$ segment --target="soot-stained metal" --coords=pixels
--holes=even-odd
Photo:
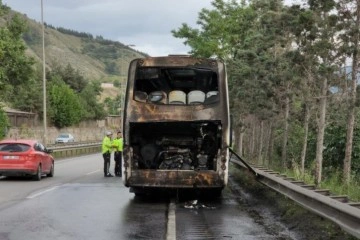
[[[123,124],[124,142],[125,185],[132,188],[156,187],[161,188],[216,188],[221,189],[227,184],[229,138],[230,134],[228,94],[225,66],[222,62],[214,59],[204,59],[185,56],[169,56],[165,57],[153,57],[138,59],[130,62],[125,103]]]

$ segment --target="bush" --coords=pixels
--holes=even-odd
[[[0,139],[4,138],[6,136],[8,129],[9,125],[9,121],[7,116],[5,112],[2,108],[1,106],[0,109]]]

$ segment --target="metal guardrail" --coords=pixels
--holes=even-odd
[[[52,149],[58,148],[62,148],[70,146],[86,145],[91,144],[101,144],[101,141],[75,141],[77,142],[60,143],[46,144],[47,148]]]
[[[314,213],[330,220],[338,225],[348,233],[360,239],[360,203],[351,202],[346,196],[339,196],[331,195],[329,190],[325,189],[316,189],[314,185],[308,185],[301,181],[296,181],[292,178],[290,178],[268,169],[254,166],[250,166],[253,172],[254,170],[257,181],[286,196]],[[230,161],[237,165],[248,169],[248,166],[244,165],[242,161],[231,159]]]
[[[86,143],[66,144],[59,144],[48,146],[47,148],[53,151],[52,154],[55,159],[61,158],[70,157],[88,154],[95,153],[100,153],[101,151],[101,142],[88,142]]]

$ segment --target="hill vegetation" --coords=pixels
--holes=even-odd
[[[50,124],[60,128],[72,125],[84,120],[95,120],[100,119],[109,114],[119,114],[119,108],[123,94],[123,88],[126,77],[129,62],[135,58],[146,56],[146,54],[135,50],[119,42],[105,39],[101,36],[94,37],[91,33],[85,33],[59,27],[55,27],[44,23],[47,103]],[[43,113],[43,94],[39,94],[43,88],[42,33],[42,24],[26,17],[26,15],[15,12],[0,1],[0,102],[4,105],[24,111],[37,113],[41,120]],[[113,88],[102,88],[102,83],[113,83]],[[5,127],[8,123],[4,120],[1,127]]]
[[[86,78],[90,80],[99,80],[103,82],[112,81],[115,79],[125,79],[126,77],[128,64],[132,59],[145,56],[146,54],[137,51],[119,42],[104,39],[102,36],[93,37],[91,33],[84,33],[60,27],[57,28],[45,23],[45,56],[47,66],[51,69],[55,66],[59,65],[64,67],[70,64],[73,68],[77,70]],[[42,25],[34,20],[29,19],[24,16],[28,27],[27,31],[23,33],[23,38],[31,55],[38,60],[42,60]]]

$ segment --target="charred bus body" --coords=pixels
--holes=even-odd
[[[142,194],[155,189],[185,189],[211,191],[219,194],[226,185],[228,177],[228,167],[230,130],[228,93],[225,66],[221,61],[212,59],[203,59],[184,56],[169,56],[165,57],[152,57],[133,60],[130,64],[124,108],[123,123],[124,149],[124,182],[131,192]]]

